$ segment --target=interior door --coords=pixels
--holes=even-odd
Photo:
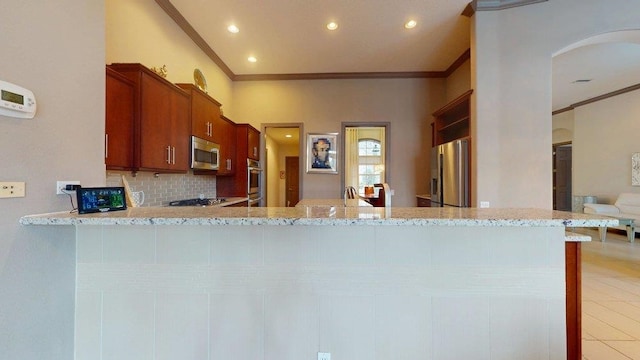
[[[572,211],[572,203],[571,199],[572,189],[571,183],[572,175],[572,146],[559,146],[554,148],[554,209],[564,211]]]
[[[298,203],[299,199],[299,157],[287,156],[285,159],[285,182],[286,194],[285,203],[287,207],[293,207]]]

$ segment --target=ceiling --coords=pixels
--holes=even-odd
[[[377,0],[287,0],[271,1],[249,0],[172,0],[170,2],[235,75],[264,74],[301,74],[336,73],[445,71],[456,59],[468,49],[470,41],[469,18],[461,15],[470,0],[403,0],[399,1]],[[413,18],[418,24],[411,30],[405,29],[404,24]],[[227,26],[234,24],[240,29],[235,35],[227,31]],[[332,32],[325,25],[332,21],[338,23],[338,28]],[[250,56],[255,56],[258,62],[252,63],[246,60]]]
[[[470,3],[469,0],[303,0],[155,0],[159,5],[182,26],[191,37],[199,38],[199,47],[208,48],[208,54],[233,80],[270,79],[282,79],[291,74],[299,78],[379,77],[431,77],[446,76],[449,69],[470,47],[470,19],[462,14]],[[601,41],[588,41],[553,57],[553,110],[565,109],[576,103],[640,83],[640,41],[601,39]],[[545,0],[476,0],[473,4],[478,10],[509,7],[519,5],[523,2],[537,3]],[[404,25],[409,19],[418,22],[414,29],[405,29]],[[339,23],[335,31],[327,31],[326,24],[331,21]],[[226,30],[232,23],[240,29],[235,35]],[[254,55],[258,62],[252,63],[246,59]],[[592,80],[588,82],[574,82],[577,80]]]
[[[640,84],[640,46],[636,41],[640,42],[640,32],[636,31],[634,35],[637,39],[629,38],[625,39],[613,38],[600,43],[597,38],[592,39],[568,51],[555,56],[552,62],[553,66],[552,79],[552,107],[554,111],[570,108],[573,104],[577,104],[597,97]],[[609,35],[623,35],[624,32],[606,34]],[[579,80],[591,80],[586,83]]]
[[[299,136],[299,128],[275,127],[266,127],[266,135],[270,137],[272,140],[280,145],[285,146],[297,145],[300,141]]]

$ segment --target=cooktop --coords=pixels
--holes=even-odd
[[[192,198],[194,199],[189,199],[173,201],[169,203],[169,206],[205,206],[216,205],[224,202],[227,200],[224,198]]]

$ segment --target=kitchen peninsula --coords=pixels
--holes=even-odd
[[[571,325],[567,320],[565,269],[565,228],[613,226],[616,220],[583,214],[532,209],[384,208],[325,205],[290,208],[147,207],[109,213],[84,215],[59,213],[25,216],[20,220],[23,225],[75,227],[77,256],[75,353],[78,360],[100,358],[139,359],[158,354],[216,359],[314,359],[318,351],[332,353],[333,358],[418,359],[466,358],[481,359],[561,359],[576,346],[566,335]]]

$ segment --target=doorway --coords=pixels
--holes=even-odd
[[[294,207],[298,203],[300,198],[299,191],[299,178],[300,180],[299,171],[300,165],[298,156],[286,156],[285,159],[285,187],[286,191],[285,200],[285,207]]]
[[[261,153],[262,164],[264,173],[263,187],[264,191],[263,196],[264,200],[263,204],[270,207],[278,207],[295,206],[298,200],[301,196],[302,189],[302,185],[298,180],[302,178],[300,172],[300,162],[302,130],[302,123],[287,123],[285,124],[263,124],[262,129],[263,139]],[[297,161],[297,167],[291,163]]]
[[[557,144],[553,146],[553,209],[563,211],[572,211],[572,148],[571,143],[566,143],[562,144]]]
[[[351,186],[357,189],[358,193],[364,196],[364,188],[367,186],[372,186],[377,183],[390,183],[390,178],[388,170],[389,166],[388,161],[390,157],[389,129],[390,123],[342,123],[342,129],[344,140],[343,174],[341,180],[343,189],[347,186]]]

